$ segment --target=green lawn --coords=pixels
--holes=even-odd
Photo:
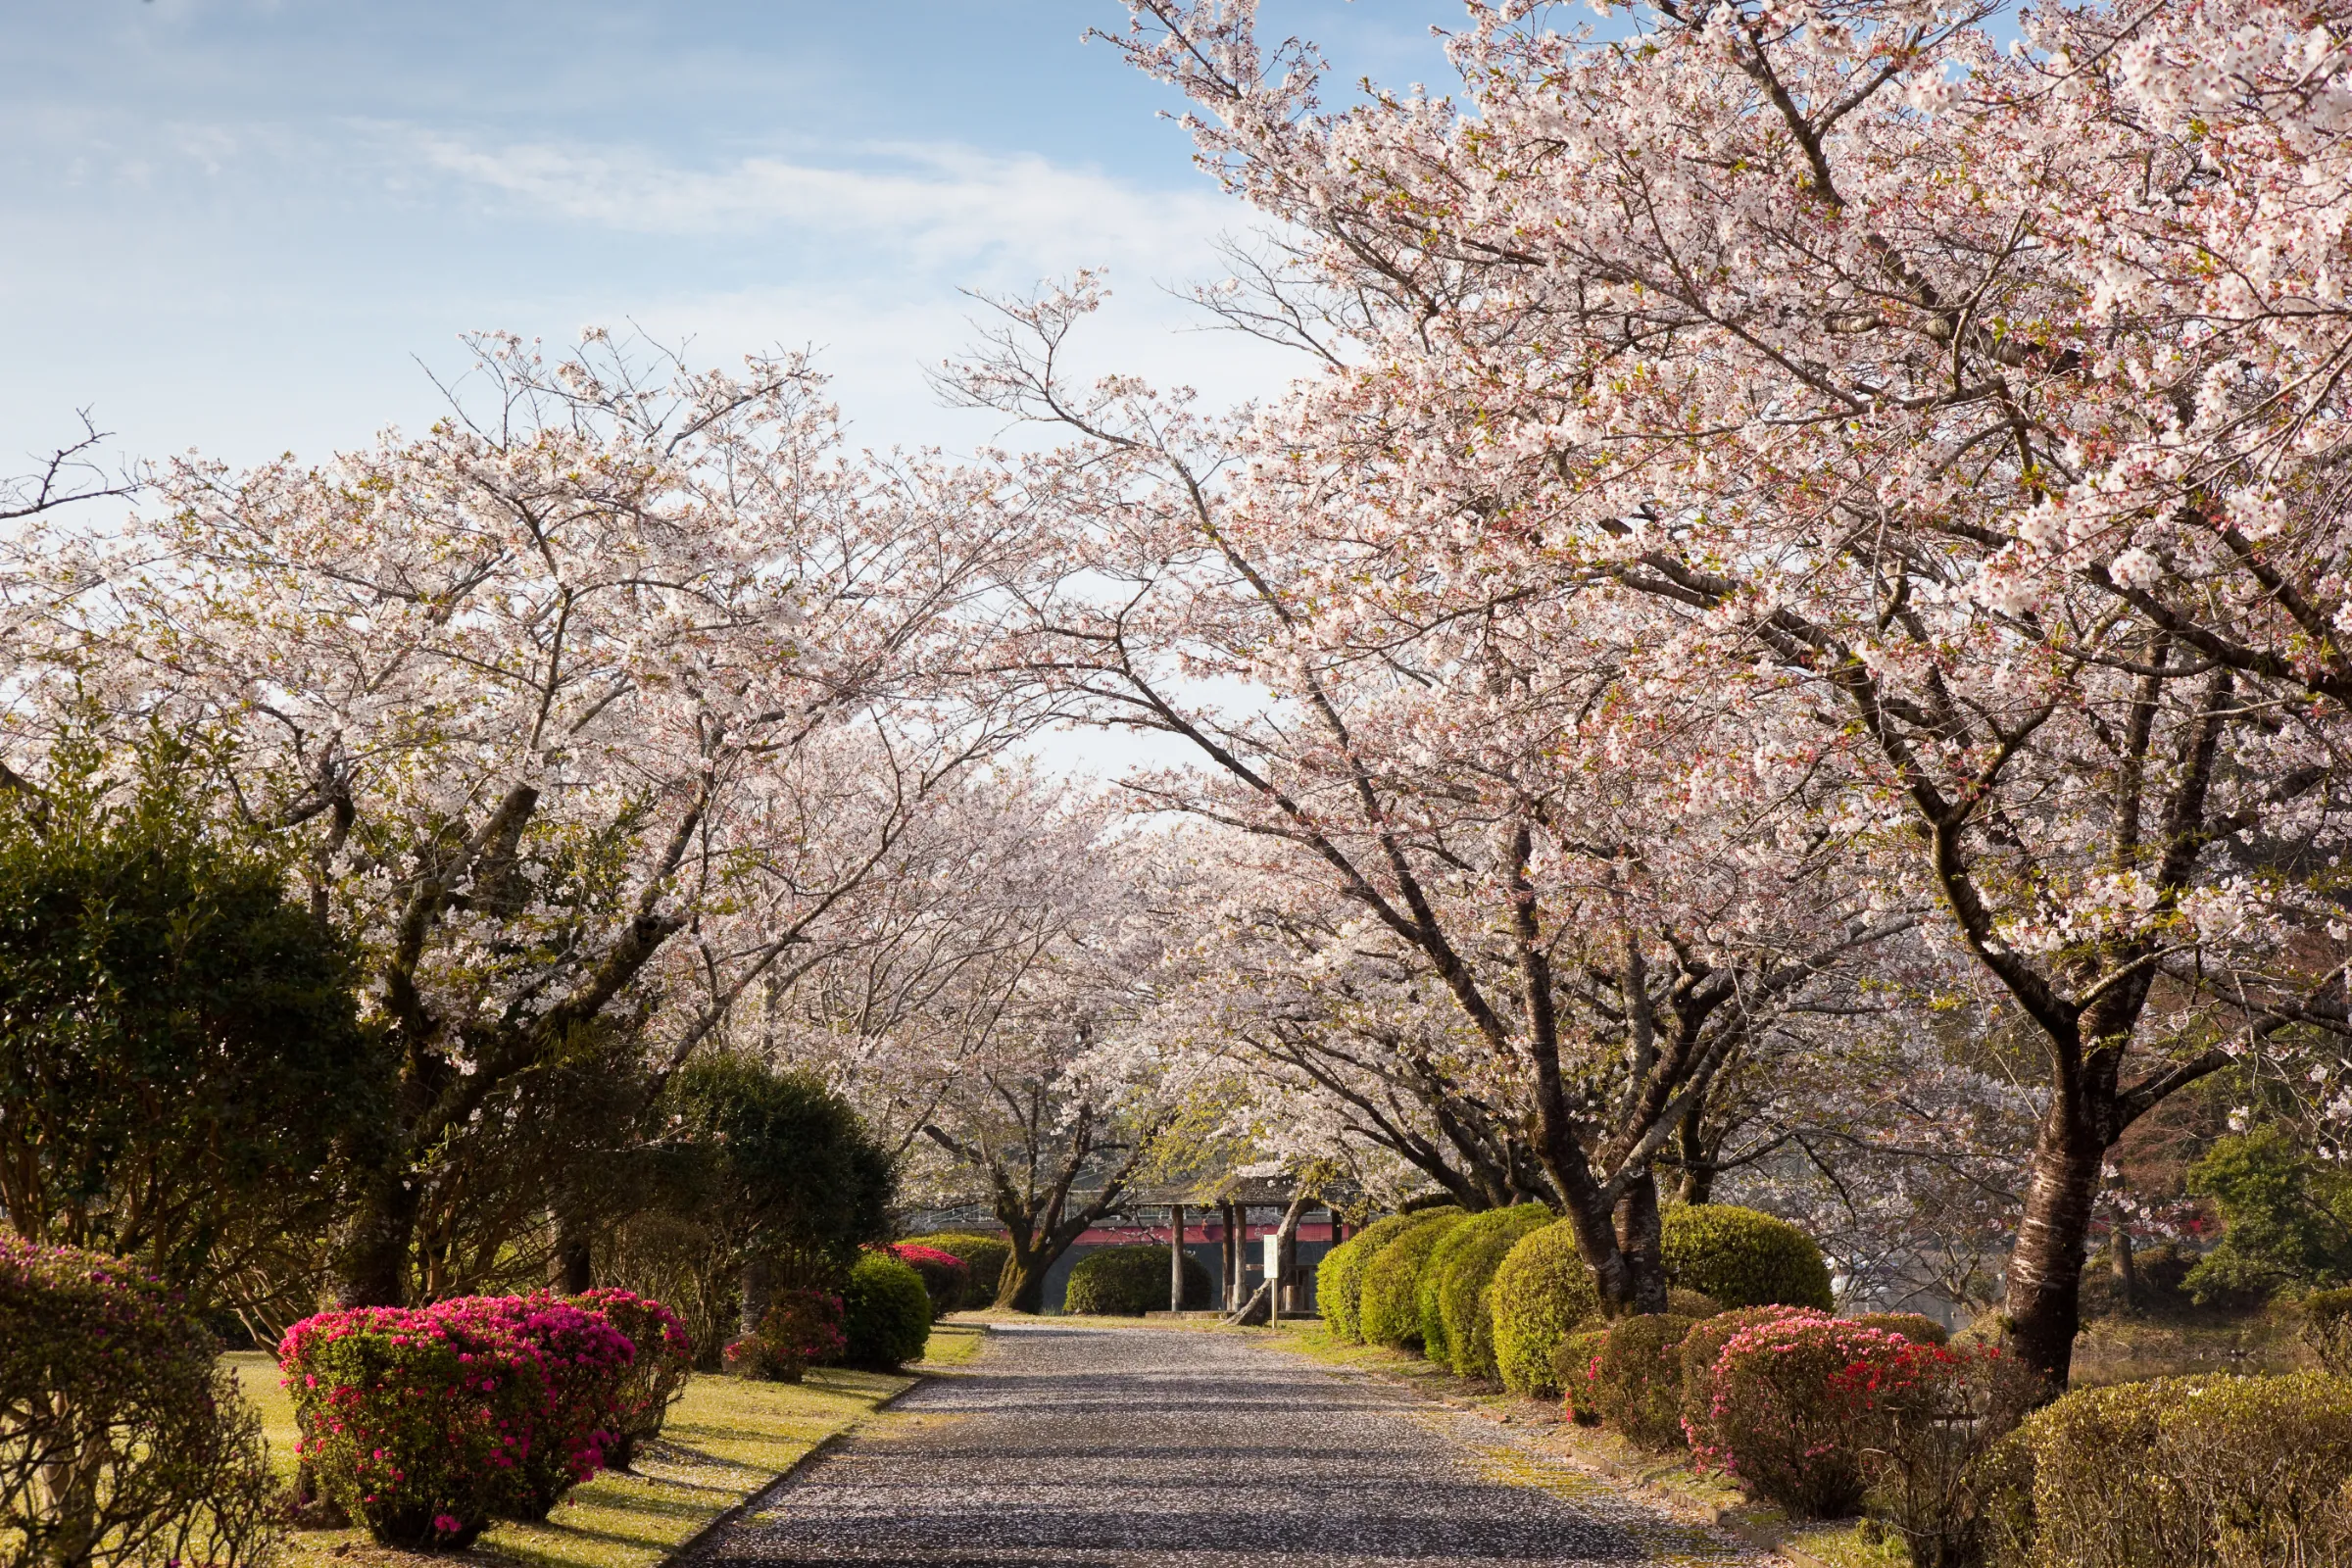
[[[827,1438],[850,1427],[915,1381],[911,1378],[826,1367],[812,1371],[803,1385],[745,1383],[726,1377],[697,1375],[670,1413],[663,1436],[639,1456],[636,1475],[607,1473],[574,1490],[545,1525],[499,1523],[466,1553],[426,1555],[377,1546],[360,1530],[298,1532],[289,1538],[281,1560],[287,1568],[416,1568],[460,1559],[539,1565],[543,1568],[651,1568],[723,1512],[754,1494]],[[280,1387],[274,1359],[262,1351],[227,1355],[243,1392],[260,1406],[273,1464],[290,1479],[296,1434],[291,1400]],[[928,1359],[917,1370],[967,1363],[979,1352],[986,1332],[976,1324],[949,1324],[935,1327]]]

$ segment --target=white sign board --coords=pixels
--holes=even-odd
[[[1262,1238],[1264,1275],[1268,1281],[1279,1280],[1281,1275],[1279,1240],[1277,1234],[1268,1234]]]

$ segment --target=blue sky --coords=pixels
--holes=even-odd
[[[11,88],[0,106],[0,467],[65,432],[83,404],[133,453],[198,448],[234,462],[359,444],[380,425],[429,420],[438,398],[418,365],[456,368],[458,332],[498,326],[560,340],[589,322],[641,326],[710,361],[774,343],[816,346],[862,442],[969,444],[989,429],[933,405],[920,373],[963,339],[964,288],[1012,291],[1089,264],[1108,269],[1118,301],[1098,341],[1102,360],[1231,397],[1275,385],[1284,365],[1242,339],[1180,330],[1191,318],[1156,286],[1220,275],[1211,242],[1253,222],[1191,167],[1188,139],[1154,114],[1173,99],[1081,32],[1125,24],[1118,0],[11,0],[0,12]],[[1268,0],[1269,26],[1322,41],[1340,78],[1444,81],[1444,61],[1426,28],[1459,16],[1447,0]]]

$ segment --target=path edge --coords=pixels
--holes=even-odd
[[[655,1568],[672,1568],[695,1560],[709,1540],[755,1509],[762,1500],[797,1479],[801,1474],[847,1442],[872,1420],[890,1410],[902,1398],[938,1377],[939,1373],[917,1373],[906,1387],[892,1393],[851,1423],[822,1437],[783,1470],[736,1503],[721,1512],[660,1560]],[[982,1325],[983,1339],[991,1337],[992,1331]],[[1830,1568],[1826,1565],[1808,1565],[1808,1568]]]
[[[1781,1530],[1741,1517],[1734,1509],[1696,1510],[1690,1499],[1651,1485],[1640,1471],[1594,1456],[1539,1444],[1540,1455],[1613,1487],[1673,1519],[1691,1511],[1706,1511],[1714,1514],[1703,1523],[1739,1544],[1771,1555],[1795,1568],[1840,1568],[1789,1543]],[[1425,1386],[1423,1380],[1376,1366],[1327,1363],[1280,1345],[1276,1336],[1257,1341],[1261,1348],[1281,1349],[1330,1374],[1366,1377],[1410,1394],[1418,1402],[1491,1420],[1480,1407]],[[1543,1408],[1537,1400],[1526,1403]]]

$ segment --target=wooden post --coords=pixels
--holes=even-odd
[[[1171,1204],[1170,1267],[1170,1311],[1181,1312],[1184,1307],[1184,1239],[1186,1224],[1186,1210],[1184,1204]]]
[[[1225,1242],[1221,1255],[1225,1269],[1225,1278],[1218,1286],[1225,1297],[1225,1312],[1239,1312],[1242,1307],[1242,1239],[1232,1198],[1218,1204],[1218,1217],[1225,1222]]]
[[[1297,1228],[1295,1224],[1278,1237],[1278,1250],[1281,1285],[1280,1299],[1277,1304],[1279,1310],[1295,1312],[1300,1310],[1303,1298],[1298,1268]]]

